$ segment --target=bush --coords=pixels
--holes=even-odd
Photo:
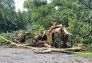
[[[0,34],[0,36],[1,36],[8,40],[13,41],[13,40],[16,36],[18,32],[19,31],[13,31],[15,32],[7,33],[9,32]],[[0,46],[9,44],[11,43],[7,41],[0,37],[0,45],[2,45]]]
[[[39,35],[43,33],[44,29],[41,25],[39,25],[35,24],[35,25],[28,26],[26,29],[22,30],[14,31],[10,33],[9,32],[0,34],[0,36],[1,36],[11,41],[15,41],[15,39],[16,39],[19,32],[28,32],[32,33],[32,34],[31,38],[26,41],[27,42],[32,42],[32,40],[36,37],[34,36]],[[11,43],[9,42],[8,42],[0,37],[0,45],[6,45]]]
[[[92,52],[92,43],[91,45],[87,45],[86,51]]]
[[[2,38],[0,36],[0,43],[1,47],[3,45],[9,44],[9,42],[8,42]],[[2,35],[1,33],[1,36],[7,39],[11,38],[10,37],[10,34],[8,32],[7,34],[3,33]]]

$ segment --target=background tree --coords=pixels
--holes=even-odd
[[[26,20],[27,22],[26,18],[27,20],[26,16],[25,18],[26,14],[25,12],[16,12],[15,9],[15,4],[13,0],[0,0],[0,33],[4,32],[8,32],[17,31],[15,30],[26,28]]]
[[[55,22],[64,24],[69,30],[72,34],[72,40],[71,40],[73,44],[76,44],[78,42],[82,42],[86,44],[90,44],[92,39],[91,40],[92,36],[91,30],[92,24],[91,26],[92,22],[92,13],[91,15],[92,11],[91,9],[92,3],[91,5],[91,0],[52,0],[51,3],[49,3],[45,0],[28,0],[23,4],[25,4],[24,7],[28,9],[31,19],[31,22],[34,22],[39,24],[45,28],[48,29],[49,27],[50,25],[51,27],[51,22]]]
[[[21,11],[17,12],[15,10],[15,4],[13,0],[0,0],[0,33],[7,32],[11,32],[19,30],[23,30],[24,32],[24,30],[32,32],[37,32],[35,33],[41,34],[46,28],[46,30],[49,29],[49,28],[52,24],[52,22],[57,22],[57,24],[60,24],[61,23],[66,26],[68,30],[72,33],[71,39],[72,45],[76,44],[77,42],[81,42],[87,45],[87,46],[91,46],[91,47],[89,47],[90,49],[92,46],[92,45],[90,45],[92,40],[92,1],[90,0],[51,0],[51,1],[49,4],[47,0],[25,0],[24,4],[24,8],[28,9],[26,10],[28,11],[19,12]]]

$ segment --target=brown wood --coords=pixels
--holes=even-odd
[[[71,53],[77,51],[82,51],[82,48],[61,48],[63,49],[55,48],[38,48],[33,50],[35,51],[33,52],[40,53],[47,53],[54,52],[58,52]]]

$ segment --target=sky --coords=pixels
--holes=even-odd
[[[16,11],[21,10],[21,11],[24,10],[23,6],[24,0],[14,0],[15,2]]]
[[[26,9],[23,8],[23,4],[25,0],[14,0],[15,2],[16,11],[21,10],[19,11],[24,11],[25,10],[26,12]],[[52,1],[48,0],[47,0],[49,4],[51,2]]]

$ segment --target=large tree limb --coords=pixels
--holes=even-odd
[[[49,48],[41,47],[37,48],[39,47],[34,47],[26,46],[22,44],[18,44],[4,38],[5,37],[0,36],[0,37],[6,41],[11,43],[11,45],[15,45],[20,47],[29,48],[33,50],[35,52],[40,53],[44,53],[57,52],[61,52],[70,53],[74,51],[80,51],[84,49],[78,47],[68,48],[60,48],[62,49],[56,48]]]
[[[39,53],[44,53],[57,52],[62,52],[67,53],[71,53],[75,51],[82,51],[82,48],[64,48],[66,49],[62,48],[63,49],[55,48],[38,48],[34,50],[34,52]]]

